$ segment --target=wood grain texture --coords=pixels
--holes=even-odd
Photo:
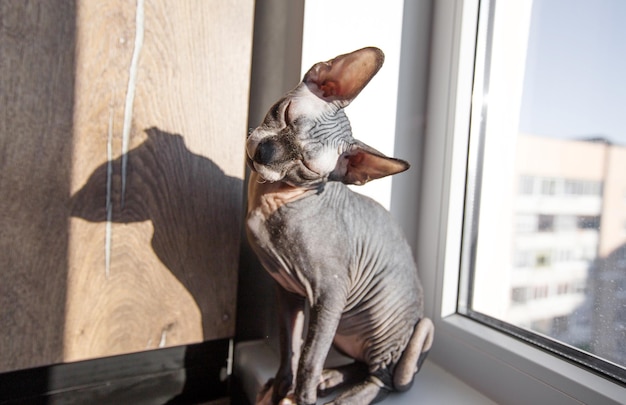
[[[70,267],[64,356],[69,361],[233,336],[239,240],[242,213],[243,143],[245,138],[253,4],[249,2],[145,1],[142,23],[137,21],[138,3],[118,0],[106,2],[82,2],[78,11],[79,25],[77,51],[75,143],[72,191],[73,215],[70,234]],[[123,154],[124,120],[128,118],[127,95],[133,85],[135,92],[126,158]],[[107,248],[107,199],[111,209],[110,247]],[[143,30],[143,44],[137,54],[136,36]],[[136,63],[136,82],[130,84],[131,64]],[[107,163],[107,143],[113,159]],[[110,182],[110,192],[107,198],[107,178]],[[106,270],[107,253],[110,265]]]
[[[67,225],[69,214],[69,192],[71,171],[75,22],[75,10],[71,1],[3,1],[0,7],[0,129],[0,371],[57,362],[63,360],[63,342],[69,236]]]
[[[1,61],[3,104],[11,108],[4,114],[14,116],[1,130],[3,175],[0,179],[2,226],[0,259],[2,324],[11,326],[0,331],[0,371],[64,361],[73,361],[233,336],[243,190],[244,146],[248,102],[253,0],[223,2],[201,1],[114,0],[105,2],[81,1],[68,11],[67,2],[3,2]],[[143,33],[142,47],[137,52],[136,37]],[[42,16],[50,20],[49,26],[41,27]]]

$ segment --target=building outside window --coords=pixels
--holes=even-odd
[[[620,1],[556,0],[515,1],[495,0],[435,1],[428,125],[425,140],[417,260],[426,288],[432,288],[434,299],[425,301],[437,327],[437,343],[432,352],[433,359],[501,403],[514,404],[539,403],[623,403],[626,396],[626,369],[611,356],[626,352],[624,296],[626,281],[620,281],[626,268],[623,224],[626,160],[623,156],[625,129],[620,106],[625,105],[626,85],[621,72],[626,71],[626,49],[621,32],[626,15],[626,3]],[[539,232],[539,215],[553,216],[552,230]],[[606,343],[593,342],[592,333],[601,326]]]
[[[607,370],[607,375],[622,374],[622,381],[626,381],[626,325],[624,321],[626,309],[626,263],[621,258],[626,247],[626,210],[623,203],[623,191],[626,187],[626,124],[616,104],[626,105],[626,88],[619,69],[626,69],[626,30],[620,28],[620,18],[626,19],[626,8],[613,1],[567,3],[550,0],[535,0],[514,6],[502,1],[481,2],[481,8],[489,6],[490,14],[481,14],[478,43],[470,133],[470,170],[464,238],[464,267],[469,285],[466,314],[511,331],[517,328],[534,340],[564,355],[571,352],[583,364]]]

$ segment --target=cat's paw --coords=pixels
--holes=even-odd
[[[294,394],[291,394],[286,397],[282,399],[279,403],[279,405],[296,405],[296,401],[294,396],[292,395]]]
[[[273,405],[272,399],[273,395],[273,388],[274,384],[273,383],[274,379],[269,379],[266,383],[260,390],[257,394],[256,398],[255,405]]]

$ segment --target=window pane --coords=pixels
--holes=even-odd
[[[476,163],[469,189],[464,249],[473,252],[465,255],[464,267],[470,273],[469,302],[459,304],[462,311],[509,324],[581,353],[624,377],[626,360],[626,178],[626,81],[623,77],[626,66],[626,3],[620,0],[583,1],[536,0],[522,2],[490,1],[489,21],[481,20],[486,51],[477,57],[470,154]]]

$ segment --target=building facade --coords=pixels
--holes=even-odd
[[[512,221],[510,299],[504,320],[513,324],[539,332],[619,363],[626,365],[626,288],[626,148],[610,144],[602,139],[579,141],[550,138],[520,134],[516,149],[515,181],[517,182]]]

